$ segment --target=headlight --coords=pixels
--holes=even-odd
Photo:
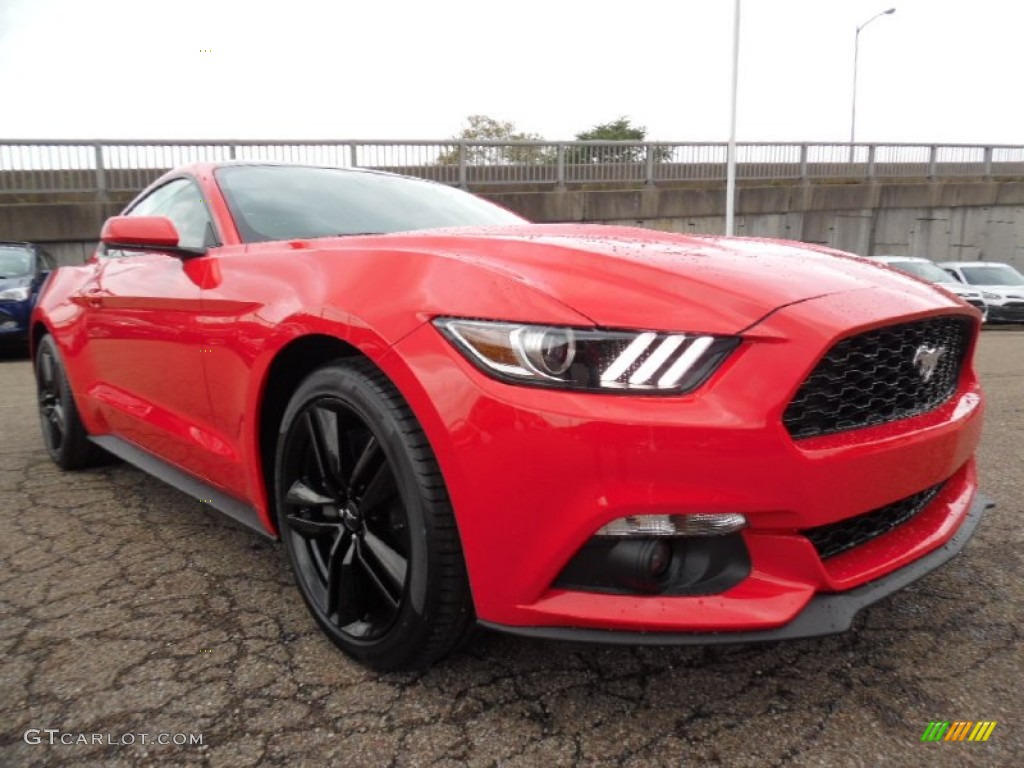
[[[983,299],[991,301],[999,301],[1003,300],[1003,296],[999,294],[983,291],[982,290],[981,295]]]
[[[11,301],[23,301],[29,298],[30,292],[30,287],[26,286],[10,288],[0,291],[0,300]]]
[[[702,383],[739,343],[736,337],[645,331],[614,331],[501,322],[437,318],[433,323],[472,364],[493,377],[508,382],[579,390],[660,394],[676,394],[691,391]]]

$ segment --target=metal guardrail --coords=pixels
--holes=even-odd
[[[235,160],[276,161],[379,169],[421,177],[465,188],[548,184],[556,186],[612,182],[655,183],[674,182],[722,182],[726,179],[726,143],[657,142],[439,141],[63,141],[0,140],[0,194],[71,192],[137,192],[170,168],[189,163]],[[740,143],[737,147],[737,178],[742,181],[921,178],[934,179],[1024,176],[1024,145],[847,144],[843,143]]]

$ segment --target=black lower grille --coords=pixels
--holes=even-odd
[[[994,306],[990,308],[990,313],[1002,318],[1012,321],[1024,321],[1024,302],[1016,301],[1018,302],[1007,302],[998,307]]]
[[[841,340],[832,347],[803,384],[785,411],[783,421],[792,438],[800,439],[871,426],[914,416],[933,409],[947,400],[955,392],[973,328],[971,320],[961,316],[944,316],[915,322],[884,327]]]
[[[855,517],[845,519],[838,522],[801,531],[812,543],[823,560],[829,558],[860,545],[890,531],[908,521],[924,509],[932,501],[942,488],[941,483],[923,491],[886,506]]]

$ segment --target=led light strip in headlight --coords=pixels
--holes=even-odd
[[[687,392],[700,385],[738,344],[738,338],[707,335],[625,330],[605,330],[446,318],[438,318],[433,323],[470,362],[493,377],[510,382],[580,390],[633,392],[660,394]]]

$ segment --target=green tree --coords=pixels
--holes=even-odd
[[[554,148],[540,145],[514,146],[503,146],[473,145],[466,146],[466,163],[476,165],[538,164],[551,162],[554,155]],[[514,123],[507,121],[500,121],[485,115],[470,115],[466,120],[466,127],[453,138],[469,142],[482,140],[510,142],[525,141],[541,141],[542,137],[536,134],[518,131]],[[459,150],[457,146],[439,153],[437,164],[450,165],[459,164]]]
[[[646,141],[646,127],[633,125],[630,118],[622,116],[615,120],[595,126],[588,130],[576,134],[576,141],[627,141],[636,142],[637,146],[577,146],[566,148],[566,162],[576,164],[637,163],[646,161],[646,147],[639,145]],[[652,145],[655,162],[671,161],[672,148],[664,145]]]

